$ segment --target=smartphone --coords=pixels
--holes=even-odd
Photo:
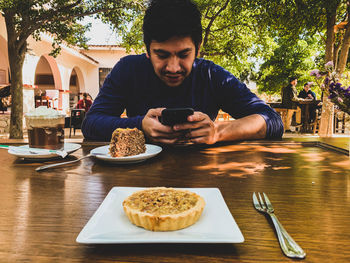
[[[194,110],[191,108],[167,108],[162,111],[162,114],[160,118],[160,122],[164,125],[173,126],[173,125],[187,122],[187,117],[194,114]]]

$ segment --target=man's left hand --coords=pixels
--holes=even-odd
[[[198,144],[213,144],[217,142],[216,133],[217,129],[215,123],[210,119],[208,115],[201,112],[195,112],[187,118],[188,122],[180,124],[177,124],[173,127],[175,131],[186,131],[185,135],[188,140],[193,143]]]

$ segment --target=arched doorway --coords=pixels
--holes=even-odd
[[[60,95],[60,91],[62,86],[61,78],[57,63],[53,57],[48,55],[44,55],[40,57],[40,58],[37,64],[35,72],[35,77],[34,84],[38,87],[35,91],[36,103],[35,107],[42,105],[46,105],[46,106],[58,109],[62,109],[62,100]],[[40,99],[40,102],[37,100]]]
[[[0,37],[0,87],[5,85],[9,84],[10,81],[9,76],[9,66],[7,52],[7,43],[5,39],[1,36]]]
[[[85,88],[83,75],[81,71],[78,67],[74,67],[72,70],[69,83],[69,100],[70,108],[74,108],[78,102],[81,94],[84,92],[85,92]]]

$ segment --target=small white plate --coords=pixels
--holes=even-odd
[[[16,156],[20,158],[29,159],[27,160],[47,159],[62,158],[62,157],[55,153],[37,153],[17,152],[10,149],[8,152],[9,153]],[[68,155],[76,151],[81,148],[81,145],[80,144],[70,143],[64,143],[64,147],[63,150],[67,152]],[[29,148],[29,145],[22,145],[24,146],[18,146],[21,148],[25,148],[23,149]]]
[[[134,192],[146,188],[130,187],[114,187],[108,194],[100,206],[81,231],[76,240],[78,243],[91,244],[103,244],[144,243],[239,243],[244,242],[244,238],[239,228],[231,214],[218,188],[182,188],[196,193],[200,195],[205,199],[206,205],[200,218],[195,224],[187,228],[175,231],[159,232],[153,232],[134,225],[129,221],[123,210],[122,201]]]
[[[145,153],[140,154],[131,156],[121,157],[114,157],[110,156],[109,151],[109,145],[103,146],[93,149],[90,153],[96,157],[97,158],[101,160],[109,162],[122,163],[136,163],[144,161],[155,156],[161,152],[162,148],[161,147],[156,145],[146,144],[146,149]]]

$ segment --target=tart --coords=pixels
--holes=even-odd
[[[117,128],[113,133],[111,139],[109,148],[109,152],[112,157],[119,157],[130,156],[140,154],[146,152],[145,139],[143,132],[136,128],[131,129],[129,128],[124,129],[122,128]]]
[[[171,231],[185,228],[197,222],[201,215],[205,205],[204,199],[200,196],[190,191],[186,190],[162,187],[157,187],[144,190],[137,191],[128,197],[123,202],[123,208],[129,220],[136,225],[152,231]]]

